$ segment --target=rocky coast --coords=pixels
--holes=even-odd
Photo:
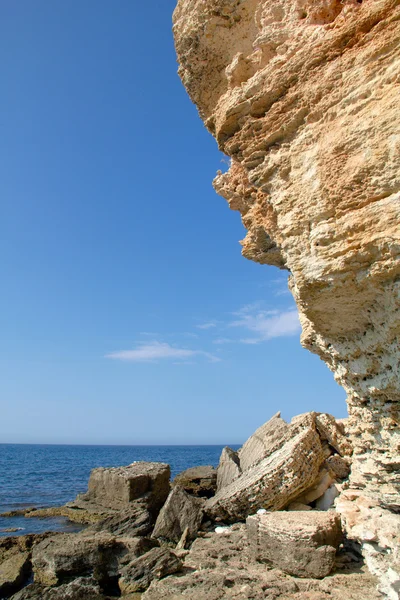
[[[366,569],[359,544],[348,538],[335,505],[349,487],[353,451],[345,422],[335,420],[331,415],[311,412],[293,418],[289,424],[277,414],[255,432],[237,452],[227,447],[222,452],[218,467],[200,466],[181,473],[171,482],[169,464],[138,462],[120,468],[96,468],[91,473],[87,491],[63,507],[26,511],[26,517],[63,515],[86,526],[80,533],[51,533],[0,539],[0,598],[16,600],[103,600],[120,597],[128,599],[165,600],[275,599],[306,600],[340,599],[359,600],[382,597],[376,588],[378,580]]]
[[[216,190],[241,217],[247,233],[242,243],[242,253],[247,259],[286,270],[302,326],[301,344],[326,363],[347,393],[349,419],[347,429],[353,448],[350,485],[341,491],[336,504],[347,538],[359,543],[369,569],[379,577],[381,592],[394,600],[400,595],[400,369],[399,355],[400,311],[400,3],[396,0],[179,0],[174,15],[174,33],[180,76],[205,125],[231,163],[228,172],[219,172],[213,183]],[[230,512],[230,503],[216,502],[215,510]]]

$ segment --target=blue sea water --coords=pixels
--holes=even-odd
[[[0,513],[27,507],[48,507],[61,505],[74,499],[78,493],[85,492],[91,469],[98,467],[113,467],[131,464],[135,461],[146,461],[165,462],[170,464],[172,476],[190,467],[201,465],[217,465],[223,446],[135,446],[39,445],[0,444]],[[0,536],[34,533],[50,530],[75,531],[78,527],[62,518],[40,519],[18,517],[0,518]],[[3,531],[10,528],[20,528],[15,534]]]

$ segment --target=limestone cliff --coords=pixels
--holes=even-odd
[[[181,79],[222,151],[232,158],[229,172],[216,176],[215,187],[234,210],[239,210],[248,233],[242,243],[244,257],[289,270],[289,285],[298,306],[303,330],[301,343],[324,360],[348,394],[349,425],[354,449],[351,488],[338,504],[351,535],[363,544],[371,569],[381,572],[386,593],[395,597],[400,521],[399,340],[400,326],[400,1],[388,0],[180,0],[174,14],[174,31]]]

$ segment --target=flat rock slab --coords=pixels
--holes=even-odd
[[[321,512],[317,511],[297,511],[295,512],[276,512],[249,516],[246,522],[250,557],[254,560],[268,563],[289,574],[299,577],[323,578],[329,574],[334,566],[336,552],[342,538],[340,519],[339,515],[334,511]]]
[[[170,490],[170,466],[164,463],[146,462],[140,461],[125,467],[111,468],[97,468],[92,470],[89,481],[87,494],[80,497],[77,501],[88,500],[113,509],[120,509],[139,499],[146,502],[149,510],[159,510],[164,503]]]
[[[201,466],[190,468],[177,475],[172,483],[173,486],[178,485],[188,493],[195,496],[209,498],[215,495],[217,483],[217,472],[215,468],[211,466]]]
[[[157,580],[182,570],[182,561],[168,548],[163,548],[155,548],[130,563],[122,570],[119,585],[123,595],[130,594],[143,591],[147,589],[153,580]]]
[[[204,499],[194,497],[188,494],[181,488],[179,486],[174,487],[159,514],[153,532],[152,537],[175,542],[179,542],[184,532],[188,540],[195,538],[201,523],[203,515]]]

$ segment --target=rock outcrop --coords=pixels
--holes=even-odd
[[[351,486],[367,500],[378,503],[385,521],[397,521],[400,503],[399,359],[400,307],[400,144],[399,77],[400,55],[400,6],[398,0],[179,0],[174,15],[174,32],[181,79],[222,151],[232,159],[229,172],[217,175],[215,188],[241,216],[248,233],[242,243],[244,257],[289,271],[289,285],[298,306],[302,328],[302,344],[324,360],[348,394],[349,430],[354,449]],[[399,579],[399,542],[377,536],[370,542],[365,514],[360,525],[354,509],[354,519],[345,519],[348,533],[364,545],[370,568],[388,574],[382,589],[390,598],[397,598]],[[368,549],[374,543],[374,554]]]

